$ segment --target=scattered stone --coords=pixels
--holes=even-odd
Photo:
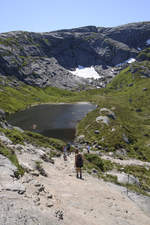
[[[105,113],[105,115],[114,120],[116,119],[115,113],[110,110],[106,108],[101,108],[100,110],[100,114],[103,113]]]
[[[133,85],[133,83],[131,83],[127,85],[129,86],[127,87],[132,87]]]
[[[15,182],[11,183],[13,182],[9,183],[10,182],[4,184],[6,185],[3,187],[3,190],[9,191],[18,192],[18,194],[22,194],[21,195],[25,193],[26,192],[26,188],[18,181]]]
[[[47,196],[48,199],[52,199],[53,197],[53,195],[51,194]]]
[[[116,131],[115,127],[114,129],[113,127],[111,131],[113,132]]]
[[[38,197],[33,201],[35,202],[39,202],[40,201],[40,197]]]
[[[96,122],[99,123],[99,122],[103,123],[107,125],[109,125],[110,120],[109,119],[107,116],[100,116],[96,118]]]
[[[12,144],[12,141],[10,139],[5,136],[0,136],[0,140],[5,144],[8,145],[8,144]]]
[[[37,183],[33,186],[38,187],[42,186],[41,185],[40,183]]]
[[[31,171],[30,174],[34,176],[39,176],[39,172],[37,171]]]
[[[64,215],[63,211],[59,210],[55,212],[55,216],[60,220],[63,220]]]
[[[118,149],[120,150],[116,150],[116,155],[121,156],[126,156],[127,154],[126,150],[124,149]]]
[[[109,156],[113,156],[114,153],[113,152],[109,152],[108,154]]]
[[[54,159],[50,158],[49,159],[48,163],[49,161],[52,165],[53,164],[55,163]]]
[[[147,88],[143,88],[143,91],[147,91],[148,89]]]
[[[125,143],[129,144],[130,143],[128,138],[124,133],[122,136]]]
[[[40,170],[39,171],[42,176],[48,177],[48,175],[44,169],[45,168],[40,168]]]
[[[40,192],[46,192],[45,189],[44,185],[43,185],[37,190]]]
[[[46,207],[52,208],[50,207],[52,207],[55,205],[48,203],[47,202]]]
[[[94,132],[95,134],[99,134],[101,132],[99,130],[95,130]]]
[[[77,137],[77,140],[80,141],[84,139],[85,137],[85,135],[81,135]]]
[[[143,109],[140,108],[136,109],[136,112],[142,112],[142,110]]]
[[[22,179],[22,183],[29,183],[34,180],[33,179],[33,178],[26,173],[25,173]]]
[[[35,202],[36,206],[40,206],[40,202],[36,202],[36,204]]]
[[[19,190],[18,193],[19,194],[21,195],[25,193],[26,190],[25,189],[23,190]]]
[[[98,171],[94,168],[92,169],[92,173],[95,173],[95,175]]]

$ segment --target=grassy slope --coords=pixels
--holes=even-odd
[[[98,105],[97,109],[91,113],[90,113],[79,123],[78,128],[78,135],[84,134],[86,140],[92,143],[95,141],[100,145],[107,151],[114,151],[121,148],[125,148],[127,151],[129,156],[133,156],[145,160],[150,161],[150,146],[148,146],[150,143],[149,139],[150,129],[150,114],[149,116],[150,108],[150,79],[143,76],[143,70],[145,67],[145,70],[150,69],[150,65],[149,61],[142,61],[144,62],[135,63],[132,67],[136,68],[136,72],[132,73],[131,72],[129,67],[124,70],[117,76],[114,79],[108,86],[104,93],[96,96],[96,101]],[[99,110],[104,107],[109,109],[113,111],[116,116],[116,120],[110,119],[110,126],[100,123],[96,123],[96,117],[100,116]],[[127,136],[130,143],[128,145],[123,139],[123,135]],[[95,134],[94,130],[99,130],[101,134]],[[111,132],[113,127],[116,131]],[[143,89],[147,87],[147,90]],[[100,115],[105,115],[104,113]]]
[[[26,108],[32,105],[33,104],[37,104],[51,102],[66,102],[77,101],[80,99],[79,94],[64,90],[59,89],[52,87],[45,88],[43,89],[36,87],[34,87],[20,83],[20,86],[16,88],[11,87],[6,84],[5,86],[0,85],[0,108],[7,112],[13,112],[21,110]]]

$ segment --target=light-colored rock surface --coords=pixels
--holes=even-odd
[[[100,123],[100,122],[105,124],[108,125],[109,125],[110,120],[109,119],[107,116],[100,116],[96,118],[96,122],[99,123]]]
[[[19,181],[21,185],[26,189],[25,193],[21,195],[11,190],[7,191],[7,189],[4,190],[0,189],[0,224],[5,225],[49,225],[118,225],[150,225],[150,218],[147,216],[150,212],[150,200],[146,198],[147,202],[145,207],[145,201],[141,201],[143,205],[138,206],[136,202],[137,198],[136,195],[130,194],[135,197],[134,201],[128,197],[124,189],[112,184],[105,182],[85,173],[83,173],[84,180],[77,179],[75,175],[74,162],[74,154],[72,154],[67,161],[63,161],[63,157],[55,159],[55,165],[43,161],[42,165],[49,177],[35,176],[32,172],[24,175]],[[35,153],[28,151],[17,154],[25,163],[29,163],[34,159],[33,157]],[[145,212],[139,208],[141,207],[147,209]]]
[[[113,171],[108,172],[106,173],[114,176],[117,176],[117,179],[119,183],[128,184],[134,184],[139,185],[139,179],[131,175],[127,174],[123,172],[121,173]]]
[[[102,113],[107,114],[105,115],[112,119],[116,119],[116,116],[114,112],[109,109],[105,108],[101,108],[100,110],[100,114],[104,114]]]
[[[25,188],[21,183],[20,181],[15,179],[15,175],[14,174],[17,170],[16,166],[13,165],[7,158],[0,154],[0,191],[6,190],[9,191],[14,191],[22,194],[23,193],[25,192]]]
[[[146,166],[150,167],[150,162],[146,162],[134,159],[122,160],[113,158],[109,156],[105,155],[101,156],[102,159],[110,160],[112,162],[126,166],[127,165],[135,165],[142,166]]]

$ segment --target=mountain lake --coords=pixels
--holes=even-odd
[[[96,107],[95,105],[90,103],[82,102],[83,103],[67,104],[63,103],[57,104],[45,104],[34,106],[23,111],[17,112],[15,114],[11,114],[8,119],[8,121],[11,125],[19,127],[25,130],[27,130],[39,133],[48,137],[51,137],[61,139],[65,141],[69,141],[72,142],[75,137],[76,130],[76,126],[79,121],[86,116],[87,113],[95,109]]]

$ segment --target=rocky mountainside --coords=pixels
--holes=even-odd
[[[150,22],[142,22],[140,23],[133,23],[117,27],[109,28],[90,26],[73,29],[55,31],[53,32],[38,33],[19,31],[4,33],[0,33],[0,74],[6,76],[12,76],[30,85],[36,85],[41,87],[46,86],[55,86],[61,88],[65,88],[69,89],[76,88],[80,85],[85,86],[92,84],[95,86],[104,86],[111,77],[118,73],[114,69],[112,72],[112,67],[125,61],[131,58],[135,58],[141,49],[143,49],[147,46],[147,42],[150,38]],[[77,77],[69,71],[74,70],[80,65],[86,67],[94,66],[95,70],[101,75],[100,79],[89,83],[89,80]]]

